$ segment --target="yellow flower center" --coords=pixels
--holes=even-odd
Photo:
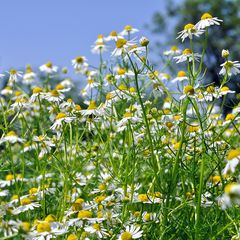
[[[103,39],[105,37],[101,34],[99,34],[97,38],[99,39]]]
[[[92,225],[93,228],[97,230],[101,230],[100,224],[95,223],[95,224]]]
[[[132,30],[132,26],[130,25],[126,25],[124,28],[125,29],[123,30],[130,31]]]
[[[69,99],[67,99],[68,104],[69,103],[73,103],[73,101],[70,97]]]
[[[46,222],[40,222],[37,226],[37,232],[39,233],[46,232],[50,232],[51,231],[51,227],[49,222],[45,221]]]
[[[29,190],[29,194],[32,195],[38,192],[38,188],[32,188]]]
[[[80,64],[84,62],[84,58],[81,56],[77,56],[75,59],[76,63]]]
[[[128,90],[127,89],[127,88],[123,83],[119,85],[118,88],[120,91]]]
[[[106,184],[102,184],[104,183],[101,184],[98,186],[99,190],[104,191],[106,190]]]
[[[132,240],[133,238],[132,239],[132,234],[129,232],[123,232],[121,235],[121,240]]]
[[[31,203],[31,199],[29,198],[23,198],[23,200],[22,198],[20,202],[21,204],[22,205],[27,205]]]
[[[214,176],[213,175],[211,179],[214,184],[218,184],[221,180],[221,177],[218,175]]]
[[[56,222],[56,217],[54,215],[50,214],[45,218],[45,221],[50,222]]]
[[[78,218],[82,219],[83,218],[91,218],[92,216],[92,212],[87,210],[81,210],[80,212],[79,210],[78,217]]]
[[[18,135],[14,132],[16,131],[12,131],[8,132],[6,136],[9,137],[16,137]]]
[[[125,39],[118,39],[116,42],[116,48],[120,48],[119,49],[123,47],[127,42],[127,40]]]
[[[38,87],[34,87],[32,91],[34,95],[35,94],[40,93],[42,92],[42,88]]]
[[[127,112],[124,114],[124,118],[129,118],[133,117],[133,114],[131,112]]]
[[[141,202],[145,202],[149,201],[147,194],[139,194],[138,196],[138,200]]]
[[[78,111],[82,110],[81,106],[77,104],[76,103],[75,110]]]
[[[12,69],[9,71],[10,75],[16,75],[17,74],[17,70],[13,69]]]
[[[76,235],[74,234],[70,234],[67,239],[68,240],[77,240],[78,239]]]
[[[174,52],[176,52],[178,49],[178,47],[176,46],[172,46],[170,50]]]
[[[124,75],[126,72],[127,71],[123,68],[119,68],[117,72],[118,75]]]
[[[22,95],[22,92],[20,91],[16,91],[15,94],[16,98],[17,97]]]
[[[118,35],[116,31],[112,31],[109,35],[113,37],[117,36]]]
[[[91,100],[89,105],[87,109],[89,110],[93,110],[97,108],[96,103],[96,101],[92,100]]]
[[[137,90],[133,87],[130,87],[129,90],[130,93],[135,93],[136,91]]]
[[[211,14],[207,13],[205,13],[201,16],[201,20],[212,19],[213,18]]]
[[[26,68],[25,73],[32,73],[33,71],[31,66],[29,65],[27,65]]]
[[[199,126],[189,126],[188,128],[188,132],[193,133],[193,132],[197,132],[199,130]]]
[[[229,115],[228,113],[225,119],[226,121],[233,120],[235,117],[235,115],[230,113]]]
[[[190,85],[188,85],[184,87],[183,92],[186,94],[190,95],[194,95],[194,91],[195,92],[193,87]]]
[[[48,68],[52,68],[53,66],[52,62],[48,61],[50,62],[48,62],[44,65]]]
[[[227,155],[227,160],[229,160],[229,161],[239,156],[240,154],[240,150],[238,149],[233,149],[229,151]]]
[[[89,84],[93,84],[94,82],[94,80],[92,79],[90,79],[86,82]]]
[[[105,196],[101,195],[103,196],[98,196],[95,198],[95,202],[99,204],[106,199],[106,196]]]
[[[192,23],[188,23],[190,24],[186,24],[184,27],[184,30],[194,30],[195,28],[195,27]]]
[[[229,88],[227,86],[223,86],[225,87],[222,87],[220,91],[223,92],[229,91]]]
[[[184,71],[179,71],[177,75],[177,77],[186,77],[186,72]]]
[[[106,99],[109,100],[113,98],[114,96],[114,94],[110,92],[106,94]]]
[[[208,93],[213,93],[215,89],[214,90],[214,86],[208,86],[206,90]]]
[[[30,230],[31,224],[28,222],[22,222],[21,225],[22,230],[25,232],[29,232]]]
[[[146,213],[143,218],[144,218],[145,221],[150,221],[151,219],[151,214],[150,213]]]
[[[5,180],[8,181],[12,181],[14,179],[14,175],[10,174],[8,174],[7,176],[6,174]]]
[[[228,194],[230,194],[233,186],[237,185],[237,183],[236,182],[232,182],[232,183],[227,184],[224,189],[224,192]]]
[[[63,90],[64,88],[64,86],[60,84],[56,84],[58,85],[54,88],[57,90]]]
[[[57,120],[61,119],[66,117],[66,114],[62,112],[61,112],[57,114],[56,119]]]
[[[192,54],[192,50],[188,48],[186,48],[183,52],[182,54],[184,55],[188,55]]]
[[[59,96],[59,92],[55,89],[50,92],[53,97],[58,97]]]

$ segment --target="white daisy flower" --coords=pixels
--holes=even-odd
[[[237,165],[238,166],[240,158],[240,150],[236,149],[233,149],[229,151],[226,157],[227,161],[227,163],[223,171],[223,175],[225,175],[229,173],[234,173],[236,169]]]
[[[22,198],[20,201],[20,203],[21,205],[17,207],[12,210],[12,214],[17,215],[21,213],[25,212],[29,210],[34,210],[35,208],[39,208],[41,205],[37,202],[32,202],[32,200],[31,199],[26,197],[27,198]]]
[[[23,143],[25,140],[21,138],[20,139],[14,131],[11,131],[9,132],[4,136],[0,139],[0,144],[5,143],[3,142],[15,143],[20,142],[18,143]]]
[[[172,79],[173,84],[174,83],[177,82],[181,82],[185,80],[189,80],[188,79],[187,75],[185,71],[178,71],[177,76],[176,78]]]
[[[23,76],[23,81],[22,79],[23,84],[29,85],[33,83],[36,79],[36,75],[37,77],[36,73],[34,73],[31,66],[29,64],[27,67],[26,65],[26,70],[24,75]]]
[[[58,113],[56,117],[56,122],[55,120],[54,124],[49,128],[53,130],[58,130],[61,126],[62,128],[63,123],[66,122],[64,123],[69,123],[76,119],[76,117],[68,117],[65,113],[61,112],[59,113]]]
[[[116,41],[121,38],[124,38],[115,31],[112,31],[109,35],[109,36],[104,38],[104,39],[106,42],[111,41]]]
[[[110,237],[110,235],[107,231],[107,229],[103,228],[100,223],[93,223],[92,225],[84,228],[85,231],[92,234],[96,234],[100,239],[103,238],[107,237],[106,236]]]
[[[60,103],[65,97],[63,94],[58,91],[58,90],[55,89],[45,94],[43,98],[50,102]]]
[[[222,68],[219,73],[220,75],[224,75],[226,74],[231,77],[233,75],[239,74],[240,72],[240,65],[239,61],[230,61],[228,60],[219,66],[223,67]]]
[[[40,66],[39,68],[41,72],[44,72],[49,74],[56,73],[58,69],[59,68],[51,63],[53,62],[47,62],[47,63]]]
[[[204,13],[201,17],[201,20],[194,26],[198,29],[203,29],[210,26],[215,25],[220,25],[220,21],[221,22],[223,21],[221,20],[216,17],[212,17],[212,15],[208,13]]]
[[[183,30],[178,33],[180,35],[177,38],[177,39],[180,38],[182,39],[182,43],[186,38],[188,38],[192,39],[194,35],[195,36],[198,37],[205,32],[203,31],[205,30],[200,30],[196,28],[193,24],[190,23],[184,26],[184,30]]]
[[[118,240],[134,239],[137,239],[142,237],[142,235],[143,231],[139,229],[141,228],[139,227],[137,227],[133,225],[131,226],[127,226],[124,232],[122,232],[119,236]]]
[[[130,41],[125,40],[127,39],[121,38],[123,39],[118,39],[115,44],[115,48],[113,52],[112,51],[112,56],[116,56],[114,57],[120,56],[124,53],[128,52],[130,46],[131,47],[133,44],[134,46],[134,43]]]
[[[5,88],[1,90],[1,95],[7,96],[8,95],[12,95],[13,93],[13,91],[11,87],[10,86],[6,86]]]
[[[123,28],[125,29],[121,32],[120,33],[121,36],[129,36],[131,34],[135,34],[133,33],[139,32],[139,30],[135,28],[134,29],[131,25],[127,25]]]
[[[184,51],[183,49],[182,55],[178,56],[175,56],[174,58],[176,61],[176,63],[180,63],[182,62],[189,61],[189,62],[193,61],[193,55],[194,55],[194,60],[199,61],[200,57],[201,59],[201,54],[195,53],[193,54],[193,53],[191,49],[187,48]]]
[[[117,132],[120,132],[124,130],[125,129],[126,129],[128,123],[134,124],[141,121],[142,119],[136,116],[133,116],[135,115],[131,112],[128,111],[124,114],[123,118],[124,119],[122,119],[118,122],[117,127],[118,128]]]
[[[108,49],[107,44],[106,46],[105,42],[101,41],[103,42],[96,42],[94,46],[92,46],[91,52],[94,54],[102,54],[102,53],[107,51]]]
[[[163,54],[166,56],[174,56],[180,54],[182,52],[177,46],[173,46],[169,49],[171,50],[164,51]]]
[[[17,69],[12,69],[7,73],[9,73],[9,77],[8,84],[10,86],[14,85],[12,84],[19,81],[19,78],[23,77],[22,76],[22,72],[20,71],[15,70]]]
[[[83,56],[78,56],[72,60],[72,64],[74,69],[75,69],[76,72],[85,73],[88,69],[88,63],[86,61],[88,60]]]

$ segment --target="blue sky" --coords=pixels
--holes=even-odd
[[[78,55],[85,55],[88,59],[90,63],[96,64],[98,57],[91,54],[90,48],[99,33],[106,35],[113,30],[120,31],[125,25],[129,24],[141,30],[141,34],[150,37],[149,32],[144,27],[144,23],[151,23],[151,18],[154,12],[163,10],[164,1],[152,0],[153,1],[139,0],[123,0],[119,1],[111,0],[94,1],[74,0],[43,0],[39,1],[27,0],[15,1],[17,0],[9,0],[1,2],[0,27],[1,31],[0,52],[0,66],[1,70],[6,70],[11,67],[19,69],[28,64],[36,67],[50,60],[60,66],[70,66],[71,59]]]

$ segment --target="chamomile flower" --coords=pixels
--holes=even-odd
[[[107,38],[106,36],[104,39],[106,42],[111,41],[117,41],[119,39],[124,38],[115,31],[113,31],[111,32],[110,33]]]
[[[223,171],[223,175],[225,175],[229,173],[234,173],[236,169],[237,165],[238,166],[240,159],[240,150],[238,149],[231,149],[228,153],[226,157],[227,161],[227,163]]]
[[[194,36],[199,37],[203,32],[204,34],[204,30],[200,30],[196,28],[194,24],[190,23],[184,26],[184,30],[183,30],[178,33],[180,35],[177,38],[177,39],[180,38],[182,39],[182,43],[186,38],[188,38],[192,39],[193,37]]]
[[[54,65],[53,64],[52,62],[48,62],[44,64],[39,67],[39,70],[42,72],[44,72],[48,74],[56,73],[58,69],[58,67]]]
[[[112,56],[116,56],[114,57],[120,56],[125,53],[128,52],[130,46],[131,47],[134,43],[130,41],[125,40],[127,39],[121,38],[123,39],[118,39],[115,44],[115,48],[113,52],[112,51]]]
[[[125,129],[126,129],[128,123],[134,124],[141,121],[141,118],[140,118],[133,113],[129,111],[127,111],[124,115],[122,119],[119,121],[117,125],[118,129],[117,131],[119,132],[124,130]]]
[[[34,73],[31,66],[29,65],[27,65],[26,68],[25,72],[23,76],[23,81],[22,79],[23,84],[29,85],[33,83],[36,79],[36,73]]]
[[[12,131],[9,131],[4,137],[3,135],[1,139],[0,140],[0,144],[5,143],[3,142],[16,143],[18,142],[19,143],[23,143],[25,140],[17,136],[16,132]]]
[[[20,78],[22,78],[22,72],[20,71],[15,70],[17,69],[12,69],[8,71],[9,75],[8,84],[10,86],[13,86],[14,83],[19,81]]]
[[[105,42],[101,41],[103,42],[96,42],[94,46],[92,46],[91,52],[94,54],[102,54],[102,53],[107,51],[108,49],[107,44],[106,46]]]
[[[43,98],[50,102],[60,103],[64,98],[65,98],[63,94],[58,91],[58,90],[55,89],[45,94]]]
[[[176,61],[176,63],[180,63],[182,62],[189,61],[189,62],[193,61],[193,57],[194,55],[194,60],[198,61],[201,57],[201,54],[195,53],[193,54],[192,50],[188,48],[184,49],[186,50],[183,50],[182,54],[178,56],[175,56],[174,58]]]
[[[6,86],[5,88],[1,90],[1,94],[5,96],[10,95],[14,94],[13,93],[13,91],[11,87],[10,86]]]
[[[181,100],[187,97],[194,98],[196,97],[196,89],[192,86],[190,85],[186,85],[185,87],[184,85],[183,92],[184,93],[181,97],[180,95],[180,100]]]
[[[87,109],[85,109],[81,110],[82,115],[84,116],[95,115],[97,116],[102,114],[102,111],[101,106],[97,107],[96,102],[95,100],[91,100],[89,103],[89,105]]]
[[[88,63],[86,61],[88,60],[83,56],[78,56],[72,60],[72,64],[74,69],[75,69],[76,72],[85,73],[88,69]]]
[[[12,214],[17,215],[24,212],[31,210],[35,210],[33,209],[38,208],[41,206],[38,202],[34,202],[29,198],[25,197],[27,198],[22,198],[20,202],[20,206],[17,207],[12,210]]]
[[[194,26],[198,29],[204,29],[210,26],[215,25],[220,25],[220,21],[221,22],[223,21],[217,18],[218,17],[213,17],[212,15],[208,13],[204,13],[201,17],[201,20]]]
[[[169,49],[171,50],[164,51],[163,54],[166,56],[175,56],[181,53],[181,51],[177,46],[173,46]]]
[[[142,236],[143,231],[139,229],[141,228],[139,227],[137,227],[133,225],[131,226],[127,226],[125,230],[125,231],[122,232],[119,236],[118,240],[128,240],[141,238]]]
[[[45,94],[44,95],[43,90],[41,87],[37,87],[37,86],[32,89],[32,94],[29,101],[32,103],[36,101],[36,100],[40,100],[43,99],[43,98]]]
[[[99,86],[99,82],[98,84],[95,80],[94,82],[94,79],[88,79],[87,84],[84,89],[84,91],[88,93],[90,90]]]
[[[240,73],[240,65],[239,61],[230,61],[228,60],[219,66],[223,67],[222,68],[219,73],[220,75],[224,75],[227,74],[230,78],[232,75],[236,75]]]
[[[173,83],[177,82],[181,82],[185,80],[189,80],[188,79],[187,75],[185,71],[180,71],[177,73],[177,77],[173,79],[172,80]]]
[[[134,28],[130,25],[127,25],[123,28],[125,29],[121,32],[120,33],[121,36],[130,36],[128,35],[133,34],[139,31],[138,29]]]
[[[58,113],[56,117],[56,122],[55,120],[54,124],[49,128],[53,130],[58,130],[61,126],[62,128],[63,123],[66,122],[64,123],[69,123],[73,121],[74,119],[75,121],[75,117],[68,117],[65,113],[61,112],[59,113]]]
[[[106,236],[110,237],[110,235],[107,231],[107,229],[103,228],[102,224],[100,223],[94,223],[90,226],[88,226],[84,228],[85,231],[89,233],[97,235],[99,239],[100,238],[101,240],[101,238],[105,238]]]

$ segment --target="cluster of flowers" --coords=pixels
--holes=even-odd
[[[176,46],[164,52],[168,64],[186,62],[191,71],[181,70],[172,77],[168,73],[154,70],[148,59],[148,50],[149,40],[143,36],[138,42],[131,37],[139,31],[128,24],[121,33],[113,32],[107,37],[100,35],[92,48],[92,52],[100,55],[100,67],[92,70],[84,56],[79,56],[71,61],[76,73],[83,75],[88,82],[80,92],[86,106],[65,96],[75,87],[69,77],[52,87],[51,80],[57,78],[58,67],[49,62],[39,67],[45,79],[41,81],[31,67],[27,66],[25,74],[12,68],[8,73],[8,84],[1,92],[0,102],[2,135],[0,139],[1,176],[0,185],[1,236],[14,237],[21,236],[25,239],[49,239],[53,238],[73,240],[78,239],[115,239],[126,240],[143,238],[150,239],[153,233],[149,225],[161,230],[167,215],[162,209],[175,209],[182,204],[196,209],[219,206],[223,209],[240,204],[240,184],[234,181],[238,175],[237,168],[240,162],[240,152],[238,144],[240,123],[239,118],[240,107],[237,107],[223,119],[221,115],[221,107],[216,104],[219,98],[226,99],[226,95],[235,94],[227,85],[229,78],[240,72],[238,61],[228,61],[230,53],[223,49],[222,56],[226,61],[222,66],[220,73],[224,78],[220,86],[203,85],[204,72],[196,70],[197,65],[202,69],[204,54],[195,53],[190,48],[180,51]],[[179,36],[183,40],[207,33],[209,26],[220,24],[221,20],[205,13],[196,25],[187,24]],[[115,67],[108,71],[102,53],[111,50],[111,60]],[[205,177],[206,186],[199,188],[195,175],[200,175],[200,187]],[[179,91],[171,94],[169,84],[176,85]],[[27,85],[31,92],[23,89],[21,84]],[[159,99],[163,99],[163,105],[158,105]],[[168,225],[176,223],[169,220]]]

